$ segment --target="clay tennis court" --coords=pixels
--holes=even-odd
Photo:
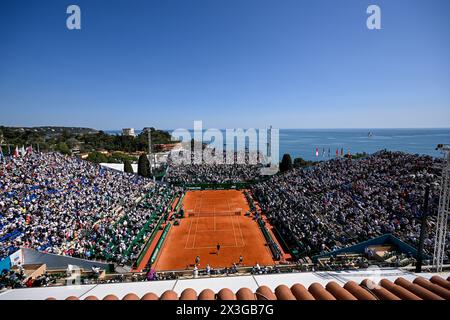
[[[180,220],[180,225],[172,227],[159,256],[156,261],[155,266],[156,271],[188,269],[194,267],[196,255],[200,257],[200,268],[204,268],[208,264],[214,268],[230,266],[234,263],[238,263],[241,254],[244,258],[243,265],[254,266],[257,262],[261,265],[270,265],[274,264],[271,253],[257,224],[252,218],[244,215],[250,209],[243,192],[234,190],[208,190],[204,191],[187,191],[183,201],[183,207],[186,217]],[[217,243],[221,246],[220,253],[217,252]]]

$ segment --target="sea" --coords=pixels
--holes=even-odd
[[[306,160],[315,161],[327,160],[336,156],[336,152],[340,153],[349,154],[364,153],[371,154],[381,150],[400,151],[412,154],[427,155],[435,157],[443,157],[442,151],[435,150],[438,144],[450,144],[450,128],[446,129],[279,129],[279,142],[280,160],[283,154],[290,154],[293,159],[299,157]],[[120,134],[122,130],[110,130],[105,132],[109,134]],[[137,134],[141,131],[136,130]],[[166,130],[170,132],[173,130]]]

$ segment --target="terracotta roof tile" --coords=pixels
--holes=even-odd
[[[361,282],[361,286],[365,288],[371,292],[380,300],[402,300],[394,294],[380,286],[376,284],[372,281],[368,279],[366,279]]]
[[[197,300],[197,294],[195,290],[190,288],[187,288],[182,292],[180,296],[180,300]]]
[[[256,293],[257,299],[260,300],[276,300],[277,298],[270,288],[266,286],[261,286],[257,289]]]
[[[450,291],[440,286],[433,283],[422,277],[418,277],[412,282],[434,293],[447,300],[450,300]]]
[[[161,295],[160,300],[178,300],[178,296],[177,293],[171,290],[167,290]]]
[[[418,277],[411,282],[401,277],[396,279],[394,283],[384,278],[377,284],[368,279],[363,280],[360,285],[353,281],[349,281],[343,286],[334,281],[330,281],[325,287],[318,283],[311,284],[307,290],[302,284],[295,284],[290,288],[285,285],[279,285],[273,292],[269,287],[262,285],[254,292],[248,288],[240,288],[235,294],[228,288],[221,289],[217,294],[210,289],[205,289],[198,294],[193,288],[186,288],[179,297],[175,291],[171,290],[167,290],[160,296],[150,292],[145,294],[140,300],[184,300],[278,300],[395,300],[450,300],[450,290],[447,289],[449,281],[439,277],[435,276],[429,281],[422,277]],[[139,296],[131,292],[124,296],[121,300],[139,300]],[[103,300],[119,300],[116,295],[111,294],[104,296]],[[98,297],[90,295],[83,300],[98,300]],[[69,296],[65,300],[80,300],[75,296]],[[56,300],[54,297],[50,297],[46,300]]]
[[[279,285],[275,290],[275,294],[278,300],[296,300],[296,299],[289,287],[288,287],[285,285]]]
[[[376,296],[375,295],[353,281],[348,281],[344,286],[344,288],[348,291],[355,297],[359,300],[378,300]]]
[[[142,295],[141,300],[159,300],[159,297],[155,294],[151,292],[148,292],[150,293],[146,293],[143,297]]]
[[[315,300],[314,296],[302,285],[300,284],[294,284],[291,288],[291,290],[293,294],[296,298],[298,300]]]
[[[215,293],[210,289],[204,289],[199,295],[198,299],[201,300],[215,300]]]
[[[78,297],[74,296],[70,296],[65,299],[66,300],[79,300]]]
[[[313,295],[316,300],[336,300],[336,299],[331,293],[326,290],[325,289],[321,284],[317,283],[314,283],[309,286],[308,291]]]
[[[431,277],[430,281],[435,284],[440,286],[448,290],[450,290],[450,282],[446,280],[441,277],[434,275],[436,276]]]
[[[358,299],[354,296],[348,291],[342,287],[334,281],[330,281],[326,286],[326,290],[332,294],[337,300],[356,300]]]
[[[132,293],[129,293],[123,297],[122,300],[127,300],[125,301],[132,300],[140,300],[138,296],[136,294]]]
[[[239,300],[256,300],[256,297],[252,290],[251,290],[248,288],[240,288],[236,293],[236,298]]]
[[[422,287],[416,284],[412,283],[401,277],[397,279],[396,279],[394,283],[400,286],[413,293],[419,297],[425,300],[446,300],[434,293],[425,288]]]
[[[227,288],[224,288],[220,290],[217,295],[218,300],[236,300],[236,298],[235,294],[231,290]]]
[[[422,299],[413,293],[402,287],[397,285],[386,279],[382,279],[380,282],[380,285],[403,300],[422,300]]]

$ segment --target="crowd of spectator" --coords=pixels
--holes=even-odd
[[[21,288],[25,287],[24,280],[24,276],[25,278],[23,271],[22,272],[18,272],[11,270],[3,270],[1,274],[0,275],[0,291],[4,289],[10,289]]]
[[[262,165],[258,154],[254,152],[244,151],[232,153],[232,162],[227,164],[227,156],[225,151],[220,162],[212,157],[202,156],[200,163],[196,163],[193,153],[189,162],[178,162],[169,157],[169,165],[166,176],[166,181],[170,183],[197,184],[195,183],[238,183],[254,181],[260,179]]]
[[[0,259],[9,255],[21,247],[33,248],[45,252],[91,259],[105,260],[123,265],[130,265],[136,260],[146,238],[159,225],[172,201],[182,190],[177,187],[159,183],[134,175],[111,170],[80,159],[55,153],[33,153],[24,157],[10,158],[0,165]],[[308,256],[337,249],[389,233],[417,247],[419,241],[421,210],[426,185],[430,185],[429,230],[433,229],[439,200],[440,180],[439,160],[426,156],[419,156],[396,152],[382,151],[362,159],[340,158],[320,163],[312,167],[294,169],[253,185],[252,192],[262,210],[290,246],[304,256]],[[166,178],[168,182],[195,183],[234,183],[254,180],[259,177],[261,166],[246,164],[189,164],[177,165],[172,163],[169,167]],[[425,241],[425,250],[431,254],[434,243],[433,232],[428,232]],[[9,276],[13,282],[17,274]]]
[[[419,156],[396,152],[381,151],[369,157],[357,160],[342,158],[324,162],[312,167],[301,169],[294,169],[286,173],[277,175],[267,181],[256,184],[251,190],[271,222],[292,247],[305,256],[333,250],[389,233],[417,247],[419,239],[422,208],[426,184],[430,186],[429,231],[425,240],[425,248],[428,253],[432,253],[434,244],[433,232],[439,199],[441,165],[438,160],[428,156]]]
[[[146,226],[143,233],[139,233],[151,215],[160,215],[170,202],[176,190],[167,186],[157,184],[150,180],[133,175],[104,168],[100,166],[77,158],[54,153],[33,153],[24,157],[10,158],[4,163],[0,164],[0,259],[11,254],[20,247],[27,247],[50,253],[87,258],[94,258],[127,264],[140,249],[137,237],[143,237],[156,225],[154,220]],[[147,193],[149,196],[140,201]]]
[[[223,164],[188,164],[190,165],[171,166],[168,170],[166,178],[167,182],[174,183],[194,184],[199,183],[236,183],[252,181],[258,178],[260,173],[260,167],[255,165]]]

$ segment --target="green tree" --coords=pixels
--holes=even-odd
[[[126,159],[127,160],[131,162],[139,160],[135,157],[122,152],[113,152],[109,160],[113,163],[124,163]]]
[[[134,173],[131,163],[127,158],[124,162],[124,171],[125,173],[129,173],[133,174]]]
[[[66,143],[62,142],[58,143],[56,147],[56,151],[57,151],[63,154],[70,155],[71,153],[70,149],[69,148]]]
[[[87,160],[96,163],[104,163],[108,162],[108,157],[100,152],[94,151],[88,155]]]
[[[364,153],[357,153],[351,156],[352,159],[357,159],[364,158],[368,156],[366,152],[362,152]]]
[[[292,170],[293,166],[291,156],[288,154],[284,154],[282,160],[280,164],[280,172],[286,172],[290,170]]]
[[[77,147],[79,145],[79,141],[77,139],[73,138],[70,138],[65,141],[65,142],[69,148],[72,148],[70,149]]]
[[[295,158],[293,164],[294,168],[302,168],[312,166],[317,164],[317,162],[309,161],[304,160],[303,158],[299,157],[300,158]]]
[[[142,154],[139,158],[138,163],[138,175],[142,176],[143,177],[150,177],[150,163],[148,159],[146,154]]]
[[[67,128],[63,129],[63,131],[61,135],[61,139],[62,141],[66,141],[71,138],[71,134]]]

